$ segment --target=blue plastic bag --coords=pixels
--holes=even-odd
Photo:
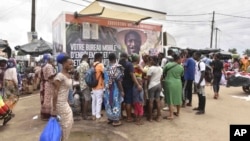
[[[52,117],[51,117],[48,122],[40,136],[40,141],[60,141],[62,136],[62,132],[61,127],[56,118]]]

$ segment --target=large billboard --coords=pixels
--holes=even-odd
[[[83,54],[88,54],[92,62],[95,55],[94,54],[98,52],[102,53],[104,58],[104,64],[107,64],[108,60],[108,54],[113,52],[118,55],[122,52],[126,52],[129,54],[136,53],[140,54],[149,53],[152,55],[157,53],[162,50],[161,40],[162,38],[161,32],[162,28],[161,25],[141,24],[137,25],[131,22],[127,21],[120,21],[112,19],[107,19],[95,17],[81,17],[76,19],[73,15],[69,14],[65,14],[65,48],[61,51],[67,52],[71,57],[74,61],[74,65],[77,66],[80,62],[81,58]],[[58,34],[62,34],[61,33],[57,31]]]

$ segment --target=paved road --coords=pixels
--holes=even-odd
[[[72,132],[69,141],[122,141],[135,141],[139,140],[148,141],[201,141],[229,141],[229,124],[250,124],[250,98],[242,92],[241,88],[229,88],[221,87],[221,95],[218,100],[214,100],[212,90],[210,86],[206,87],[207,99],[206,115],[195,115],[191,107],[182,109],[180,116],[171,121],[167,120],[163,120],[160,122],[154,122],[150,123],[145,120],[144,125],[138,126],[133,123],[128,123],[124,122],[123,126],[117,127],[115,128],[105,123],[96,123],[92,121],[76,121],[72,130]],[[21,99],[14,110],[16,117],[8,123],[8,125],[4,127],[0,127],[0,141],[38,141],[40,134],[46,123],[46,122],[39,119],[32,120],[33,116],[39,115],[39,111],[40,107],[38,93]],[[197,103],[197,96],[193,95],[194,102],[193,103],[193,108]],[[165,116],[167,112],[163,112],[163,116]]]

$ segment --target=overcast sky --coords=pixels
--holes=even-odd
[[[226,50],[230,48],[237,48],[239,53],[248,48],[249,48],[250,34],[250,8],[249,10],[250,0],[110,0],[112,1],[160,11],[168,12],[167,21],[160,21],[164,26],[164,30],[174,36],[178,46],[182,47],[197,48],[204,48],[210,46],[210,38],[211,28],[212,12],[215,11],[215,25],[218,29],[218,48]],[[4,39],[8,40],[11,47],[28,43],[27,34],[31,29],[31,0],[0,0],[0,39]],[[52,21],[63,11],[73,12],[81,10],[90,3],[85,1],[94,1],[92,0],[68,0],[81,5],[73,4],[59,0],[37,0],[36,13],[36,31],[38,32],[38,36],[48,41],[52,42]],[[170,16],[172,15],[195,15],[197,16]],[[232,17],[234,16],[239,16],[243,18]],[[233,15],[231,16],[224,16],[226,15]],[[203,15],[197,15],[198,14],[205,14]]]

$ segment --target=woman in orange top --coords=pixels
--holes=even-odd
[[[104,82],[103,75],[104,69],[104,65],[100,62],[102,62],[103,55],[100,53],[96,53],[94,57],[94,61],[95,61],[93,65],[95,66],[96,73],[96,77],[98,80],[98,85],[96,87],[92,88],[92,119],[94,120],[98,120],[96,121],[101,122],[104,120],[101,117],[101,109],[103,100]]]

